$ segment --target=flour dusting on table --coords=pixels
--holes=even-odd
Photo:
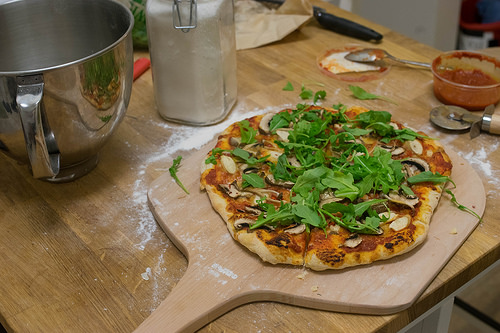
[[[284,108],[285,106],[281,107],[271,107],[264,109],[257,109],[250,111],[242,112],[242,110],[234,110],[227,119],[220,123],[211,126],[201,127],[196,127],[184,125],[173,125],[167,122],[160,124],[159,125],[173,132],[165,146],[165,150],[156,155],[152,156],[148,159],[147,163],[151,163],[156,161],[175,157],[174,155],[182,151],[188,151],[194,149],[199,149],[209,142],[230,125],[235,122],[257,115],[269,112],[276,112]]]
[[[489,157],[490,156],[497,151],[499,147],[499,142],[490,145],[481,147],[480,149],[468,152],[459,152],[459,154],[466,160],[476,169],[477,169],[486,176],[488,183],[496,186],[500,186],[500,175],[498,171],[493,170]]]

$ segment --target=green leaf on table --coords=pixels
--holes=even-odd
[[[182,156],[177,156],[173,161],[173,165],[169,168],[169,172],[171,176],[175,181],[182,189],[185,193],[190,194],[189,192],[184,186],[180,180],[177,175],[177,173],[179,169],[180,163],[182,159]]]
[[[362,88],[358,86],[349,85],[349,88],[353,94],[355,98],[362,100],[371,100],[378,99],[386,101],[397,105],[398,104],[394,101],[386,97],[373,94],[368,92]]]
[[[310,89],[306,89],[304,85],[302,85],[301,89],[301,93],[299,94],[300,98],[304,100],[313,98],[314,94],[312,90]]]
[[[291,82],[287,82],[287,83],[283,88],[282,90],[285,91],[293,91],[294,89],[294,88]]]
[[[326,96],[326,91],[322,90],[319,91],[318,91],[314,94],[313,103],[315,104],[320,100],[324,100]]]

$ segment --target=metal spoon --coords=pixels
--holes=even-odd
[[[355,62],[365,63],[368,62],[372,62],[384,59],[384,58],[388,58],[398,62],[429,68],[432,66],[428,63],[425,63],[407,60],[397,58],[388,53],[384,50],[380,49],[364,49],[360,50],[351,52],[345,56],[345,59]]]

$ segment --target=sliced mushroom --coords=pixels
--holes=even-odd
[[[351,236],[345,240],[344,245],[345,246],[350,248],[354,248],[358,246],[362,241],[362,237],[361,237],[357,234],[353,234],[355,235]]]
[[[428,163],[424,160],[419,158],[407,158],[407,159],[400,161],[404,164],[409,164],[413,165],[419,169],[421,171],[429,171],[430,168]]]
[[[410,177],[417,174],[421,172],[428,171],[430,170],[429,164],[425,161],[423,159],[417,158],[408,158],[401,161],[401,162],[408,177]]]
[[[391,153],[392,156],[398,156],[402,154],[407,150],[400,146],[395,146],[385,145],[386,144],[382,145],[379,147]]]
[[[281,140],[281,141],[286,142],[290,141],[288,139],[288,138],[291,129],[287,128],[282,128],[277,130],[276,129],[276,133]]]
[[[306,228],[305,224],[293,224],[295,225],[290,225],[286,230],[285,228],[285,232],[291,234],[299,234],[305,231],[306,229]]]
[[[241,148],[246,151],[252,155],[258,153],[263,145],[261,142],[255,142],[257,143],[248,144]]]
[[[377,213],[380,214],[388,211],[388,208],[385,202],[381,202],[381,203],[374,204],[370,207]]]
[[[263,116],[259,124],[259,128],[263,133],[267,133],[266,134],[270,132],[270,122],[273,117],[276,114],[272,113],[268,113]]]
[[[281,197],[281,193],[277,191],[271,189],[261,188],[257,188],[249,187],[245,189],[250,192],[258,195],[262,197],[265,197],[271,195],[278,197]]]
[[[339,233],[341,229],[340,225],[336,224],[334,225],[330,225],[329,228],[330,232],[334,234],[339,234]]]
[[[259,206],[247,206],[244,208],[245,212],[258,216],[263,212],[257,207]]]
[[[247,167],[243,169],[243,173],[246,174],[258,173],[259,171],[259,169],[255,167],[248,167],[247,165]]]
[[[237,167],[235,161],[229,156],[225,155],[221,155],[220,159],[223,167],[228,173],[233,174],[237,171]]]
[[[393,146],[385,144],[381,144],[380,147],[381,148],[384,150],[391,152],[395,147],[396,146]]]
[[[399,193],[395,191],[390,191],[388,195],[383,196],[392,202],[399,204],[405,205],[413,209],[415,205],[419,202],[419,198],[415,196],[408,196],[401,192]]]
[[[408,143],[411,149],[415,154],[420,155],[423,153],[423,147],[420,141],[418,140],[411,140],[413,141],[409,141]]]
[[[287,161],[289,162],[291,166],[297,167],[301,167],[302,165],[295,156],[292,155],[287,157]]]
[[[235,147],[239,147],[239,146],[241,143],[241,138],[235,137],[230,137],[229,141],[230,145],[231,145]]]
[[[391,153],[392,156],[398,156],[404,154],[406,150],[402,147],[396,147]]]
[[[268,159],[271,161],[277,161],[278,159],[282,154],[282,152],[273,150],[269,150],[266,155],[269,155]]]
[[[254,224],[255,224],[256,221],[252,219],[246,218],[240,218],[234,221],[233,225],[236,230],[241,230],[244,226],[248,227]]]
[[[322,207],[326,204],[334,202],[339,202],[343,200],[343,198],[339,198],[335,196],[331,189],[320,194],[319,206]]]
[[[235,185],[231,184],[219,184],[219,188],[220,188],[228,195],[232,198],[236,198],[240,196],[240,192]]]
[[[290,181],[286,181],[280,180],[275,179],[274,175],[270,174],[265,177],[265,180],[268,184],[283,187],[288,188],[292,188],[294,185],[294,183]]]
[[[254,195],[252,193],[241,191],[235,183],[234,181],[233,183],[229,184],[219,184],[219,188],[223,190],[226,194],[232,198],[236,198],[242,196],[246,197]]]
[[[393,212],[386,211],[379,214],[378,213],[379,218],[384,219],[385,217],[386,221],[384,222],[382,223],[387,223],[391,222],[396,219],[398,215],[397,214]]]
[[[345,130],[343,128],[343,124],[335,123],[333,126],[333,128],[336,133],[345,132]]]
[[[395,231],[399,231],[407,227],[409,227],[408,226],[410,222],[410,217],[405,215],[396,219],[391,223],[389,227],[393,230]]]

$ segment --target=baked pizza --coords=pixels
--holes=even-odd
[[[440,144],[423,133],[415,131],[394,120],[389,112],[369,110],[361,107],[349,107],[339,104],[330,108],[300,104],[294,109],[286,109],[279,112],[255,116],[233,124],[221,133],[214,148],[208,153],[201,170],[201,188],[206,190],[213,208],[220,214],[233,238],[264,261],[274,264],[303,265],[313,270],[338,269],[371,263],[378,260],[387,259],[408,252],[423,242],[428,232],[430,221],[452,169],[452,162]]]

